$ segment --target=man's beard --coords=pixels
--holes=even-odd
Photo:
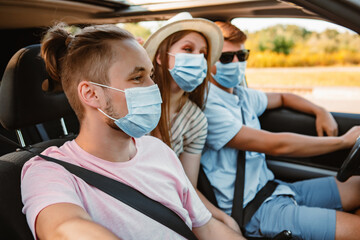
[[[104,111],[107,114],[112,117],[116,119],[119,119],[119,116],[114,112],[112,103],[109,97],[107,95],[106,100],[106,107]],[[111,118],[106,118],[106,124],[112,128],[116,130],[117,130],[124,132],[115,124],[114,120],[110,119]]]

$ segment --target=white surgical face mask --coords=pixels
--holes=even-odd
[[[203,54],[178,53],[176,55],[169,53],[168,54],[175,57],[175,64],[173,68],[169,70],[171,75],[180,88],[187,92],[191,92],[198,86],[202,83],[206,76],[207,72],[207,62]]]
[[[216,74],[213,76],[216,81],[217,82],[224,87],[228,88],[232,88],[238,85],[242,82],[245,77],[246,61],[240,62],[233,62],[225,64],[222,63],[218,61],[215,65],[216,67]]]
[[[138,138],[152,131],[157,125],[159,121],[161,114],[161,105],[162,101],[159,89],[156,84],[146,87],[138,87],[130,88],[122,90],[101,84],[92,82],[89,83],[111,89],[125,93],[127,103],[128,113],[125,117],[117,119],[110,116],[100,109],[98,109],[99,111],[109,118],[113,120],[116,125],[127,134],[133,137]]]

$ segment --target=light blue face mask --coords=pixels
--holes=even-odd
[[[215,65],[216,67],[216,74],[213,76],[216,81],[217,82],[221,85],[226,88],[232,88],[238,85],[242,82],[245,77],[246,61],[240,62],[233,62],[225,64],[222,63],[218,61]]]
[[[198,86],[202,83],[206,76],[207,72],[207,62],[203,54],[178,53],[175,55],[168,53],[170,55],[175,57],[175,64],[173,68],[169,70],[171,75],[180,88],[187,92],[191,92]]]
[[[125,117],[118,119],[113,118],[100,109],[97,109],[106,116],[113,120],[116,125],[123,131],[131,137],[138,138],[152,131],[157,125],[159,121],[161,114],[161,105],[162,101],[159,89],[156,84],[146,87],[138,87],[130,88],[122,90],[101,84],[97,83],[91,82],[92,84],[111,89],[125,93],[125,97],[127,102],[128,113]]]

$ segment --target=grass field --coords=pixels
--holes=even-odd
[[[360,66],[358,67],[320,67],[298,68],[247,68],[246,73],[247,81],[249,86],[287,86],[296,87],[335,86],[360,87]]]

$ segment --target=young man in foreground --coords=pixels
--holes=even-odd
[[[57,25],[48,31],[47,37],[42,43],[41,54],[51,77],[60,82],[80,122],[80,132],[75,140],[67,142],[61,147],[49,147],[42,154],[74,164],[122,182],[136,189],[151,198],[170,208],[180,216],[199,239],[244,239],[220,222],[214,219],[199,199],[174,152],[158,139],[148,136],[142,136],[153,130],[157,124],[161,113],[161,99],[158,87],[151,81],[152,64],[145,51],[129,32],[112,25],[86,27],[74,36],[68,33],[63,25]],[[23,166],[21,187],[24,206],[23,210],[34,236],[40,239],[184,239],[180,235],[98,189],[89,185],[57,164],[34,157]]]

